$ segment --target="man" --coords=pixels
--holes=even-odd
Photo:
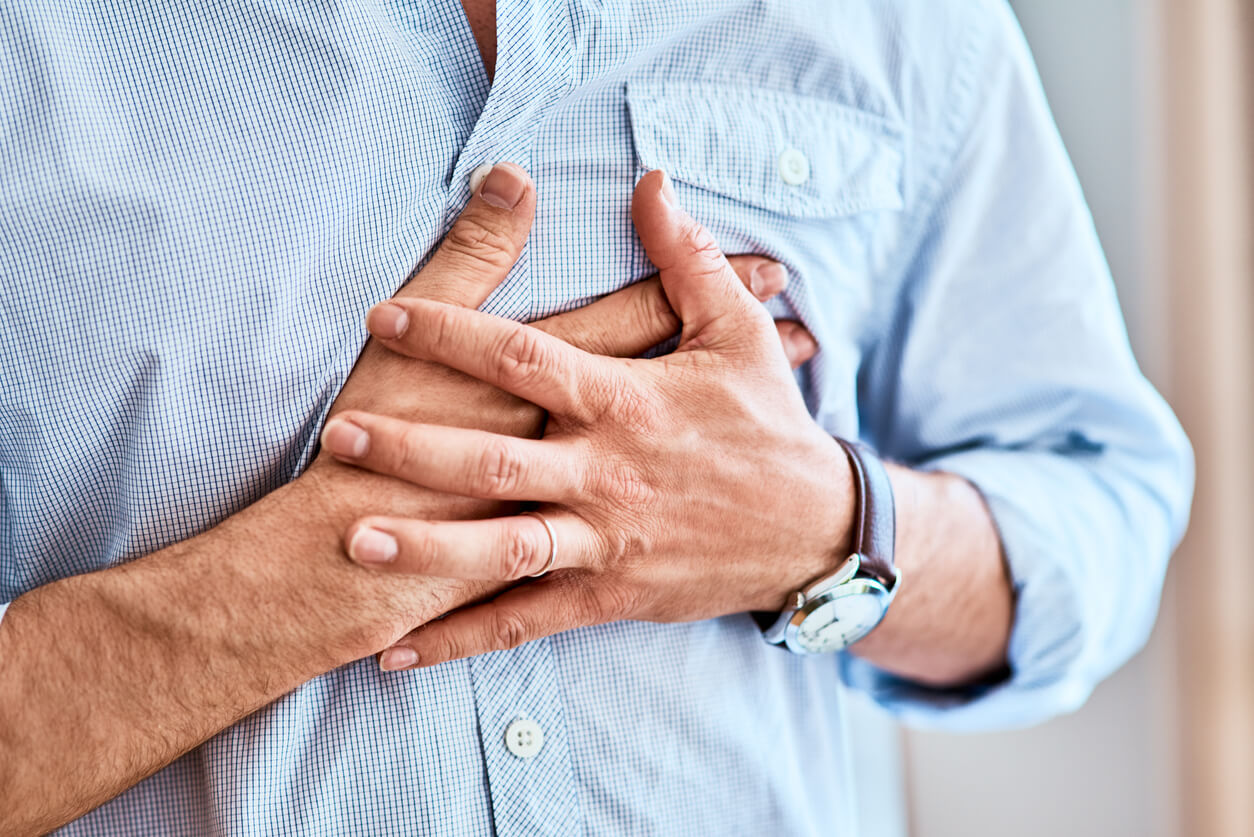
[[[1092,226],[1010,13],[998,2],[681,4],[453,3],[246,4],[221,2],[77,9],[5,4],[2,268],[4,275],[0,472],[4,483],[0,661],[0,831],[87,833],[857,833],[858,769],[847,761],[841,675],[908,719],[963,729],[1027,723],[1074,707],[1145,639],[1167,558],[1186,521],[1190,453],[1174,419],[1134,366]],[[683,325],[674,354],[623,362],[663,340]],[[773,315],[805,324],[773,328],[751,301],[773,296]],[[540,323],[554,338],[469,309],[496,314]],[[860,438],[897,466],[836,441]]]

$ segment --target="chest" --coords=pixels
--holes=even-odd
[[[58,94],[24,110],[5,168],[0,248],[7,294],[0,311],[0,471],[28,500],[11,512],[12,556],[70,553],[78,563],[52,572],[80,571],[163,546],[200,531],[298,474],[313,447],[318,427],[366,340],[361,319],[370,305],[392,294],[441,236],[468,197],[469,173],[484,162],[513,159],[533,173],[540,194],[535,225],[524,255],[487,308],[524,320],[583,303],[653,272],[631,230],[628,201],[637,176],[654,167],[671,173],[680,199],[729,252],[763,252],[784,262],[792,278],[777,311],[804,319],[822,348],[802,379],[813,410],[828,429],[849,432],[856,422],[855,382],[862,341],[896,237],[906,164],[893,93],[879,76],[881,61],[861,57],[858,35],[830,25],[828,4],[660,3],[553,4],[542,11],[513,1],[496,8],[497,59],[489,86],[484,6],[442,2],[404,5],[344,4],[337,18],[275,3],[265,15],[219,15],[193,22],[158,9],[132,32],[81,19],[68,40],[57,26],[35,27],[51,66],[34,54],[10,87],[20,97],[33,78],[48,78]],[[19,588],[45,580],[19,571],[9,582]]]
[[[487,74],[490,79],[495,72],[496,54],[496,0],[461,0],[468,24],[472,32]]]

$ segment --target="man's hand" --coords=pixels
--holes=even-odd
[[[545,412],[538,406],[444,365],[397,354],[373,338],[367,345],[331,410],[332,417],[350,409],[418,422],[482,430],[522,437],[536,437],[544,426]],[[524,247],[532,222],[536,201],[535,185],[521,168],[508,162],[494,167],[429,260],[396,295],[395,300],[431,300],[476,309],[505,278]],[[438,519],[468,519],[488,517],[514,510],[492,498],[470,498],[399,481],[340,464],[324,450],[301,479],[307,491],[317,496],[320,513],[340,532],[345,522],[369,512]],[[681,325],[657,276],[629,285],[587,306],[532,323],[534,327],[586,351],[612,357],[633,357],[675,335]],[[422,578],[413,597],[402,587],[396,589],[400,601],[413,601],[413,606],[387,609],[404,615],[390,629],[393,639],[429,618],[433,607],[439,611],[498,590],[498,585]],[[738,280],[757,299],[764,302],[784,290],[788,273],[780,264],[760,256],[744,255],[730,258]],[[794,368],[809,360],[818,347],[801,323],[782,320],[774,325],[777,340]],[[293,509],[304,519],[310,509]],[[326,439],[335,441],[334,422]]]
[[[684,328],[677,353],[652,361],[608,359],[581,351],[538,330],[472,311],[415,299],[400,299],[373,309],[367,325],[384,346],[401,354],[450,366],[548,410],[546,435],[539,441],[349,411],[327,426],[325,445],[345,462],[445,492],[500,501],[536,501],[557,535],[554,573],[421,628],[383,662],[389,667],[416,662],[427,665],[510,646],[573,627],[620,619],[689,620],[781,606],[787,594],[838,563],[849,540],[852,488],[846,456],[807,414],[774,326],[703,228],[678,208],[662,174],[652,172],[637,185],[632,218]],[[542,522],[528,515],[449,523],[376,515],[357,522],[346,535],[347,550],[358,563],[382,571],[511,583],[546,568],[551,540]]]
[[[411,515],[466,518],[491,513],[496,505],[397,482],[320,457],[307,473],[200,535],[114,568],[55,581],[18,597],[0,624],[0,834],[43,833],[64,824],[115,795],[221,730],[316,675],[373,653],[402,636],[413,626],[501,587],[496,583],[413,577],[402,582],[363,572],[342,559],[341,537],[345,527],[368,509]],[[371,346],[362,356],[335,408],[366,407],[391,415],[526,434],[538,431],[543,412],[470,378]],[[504,278],[526,239],[534,203],[534,187],[517,167],[497,166],[437,253],[401,293],[475,306]],[[678,324],[655,280],[633,286],[583,309],[546,321],[545,328],[597,351],[635,353],[671,335]],[[745,276],[766,277],[765,297],[781,291],[784,277],[766,259],[746,257],[740,265]]]
[[[389,351],[374,338],[367,345],[331,409],[331,418],[346,410],[365,411],[413,421],[484,430],[518,436],[537,436],[544,424],[545,412],[531,403],[440,364],[418,360]],[[476,309],[505,278],[521,252],[531,226],[536,200],[534,185],[522,169],[508,162],[495,166],[426,265],[395,295],[398,300],[425,299]],[[615,357],[634,357],[678,333],[680,324],[656,275],[626,287],[587,306],[534,322],[533,326],[589,353]],[[310,468],[316,478],[332,474],[334,483],[325,492],[337,504],[353,506],[359,501],[376,502],[381,494],[394,498],[396,512],[421,516],[431,510],[423,502],[432,492],[414,492],[391,480],[383,480],[337,465],[324,451]],[[788,275],[782,265],[761,256],[743,255],[729,258],[739,279],[758,301],[766,302],[784,290]],[[817,352],[817,344],[803,325],[784,319],[774,325],[790,364],[798,368]],[[440,512],[445,516],[485,516],[493,506],[442,496]]]
[[[411,421],[535,438],[544,427],[545,413],[540,407],[442,364],[400,355],[370,339],[332,408],[331,417],[353,409]],[[531,227],[536,201],[535,186],[523,170],[510,162],[495,166],[426,264],[396,295],[397,300],[431,300],[474,309],[504,280],[521,252]],[[470,498],[399,481],[338,463],[323,450],[300,481],[319,498],[319,512],[340,531],[346,522],[369,512],[428,519],[476,519],[506,513],[515,509],[492,498]],[[630,285],[587,306],[538,321],[532,326],[590,353],[616,357],[632,357],[675,335],[681,325],[657,276]],[[397,587],[398,601],[414,604],[386,610],[399,615],[388,631],[394,639],[442,610],[499,590],[499,585],[479,581],[419,578],[412,596],[405,586]],[[764,257],[745,255],[730,259],[739,281],[757,300],[766,301],[784,290],[788,274],[781,265]],[[795,368],[815,354],[818,345],[800,323],[782,320],[775,324],[776,339]],[[336,440],[333,422],[327,440]],[[307,518],[309,510],[302,507],[296,513]]]

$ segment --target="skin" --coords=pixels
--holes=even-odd
[[[794,591],[835,570],[851,550],[854,491],[850,466],[840,447],[813,422],[797,391],[770,319],[743,286],[707,231],[679,208],[662,172],[651,172],[637,185],[632,207],[636,229],[684,326],[678,350],[651,362],[594,357],[526,326],[465,309],[418,300],[397,300],[375,307],[366,322],[382,346],[403,355],[448,365],[545,408],[550,413],[543,440],[533,440],[404,421],[353,411],[327,425],[323,445],[344,462],[438,490],[500,501],[538,503],[559,547],[552,573],[528,581],[547,567],[554,544],[540,519],[526,514],[467,522],[374,515],[358,520],[345,534],[346,552],[364,568],[394,577],[437,576],[515,585],[495,598],[421,627],[383,656],[384,668],[423,666],[512,646],[560,631],[617,620],[687,621],[755,610],[779,610]],[[1014,601],[991,516],[974,487],[953,475],[920,473],[894,466],[889,470],[898,502],[897,562],[906,580],[889,616],[855,651],[888,671],[936,686],[962,685],[1004,668]]]
[[[496,0],[462,0],[463,8],[477,44],[485,70],[490,81],[494,78],[497,53],[496,24]]]
[[[346,526],[366,512],[441,519],[483,517],[507,511],[500,503],[448,495],[340,464],[322,453],[303,476],[200,536],[109,570],[63,579],[19,596],[0,623],[0,835],[36,834],[51,830],[96,807],[232,724],[321,673],[381,651],[421,623],[500,588],[489,582],[416,577],[403,579],[363,571],[345,559],[339,542]],[[370,341],[332,411],[365,410],[395,418],[535,436],[545,420],[541,409],[445,367],[400,356]],[[534,214],[535,188],[519,168],[506,164],[494,170],[425,268],[403,288],[399,298],[436,300],[453,305],[477,306],[503,278],[521,251]],[[537,327],[590,351],[632,356],[675,333],[679,325],[656,278],[641,282],[584,309],[537,323]],[[765,298],[781,291],[786,277],[779,266],[759,257],[737,259],[739,273]],[[778,326],[796,364],[814,354],[814,342],[794,323]]]
[[[1004,669],[1015,602],[995,524],[979,492],[962,478],[944,473],[924,473],[888,464],[896,502],[896,564],[911,581],[901,588],[885,620],[851,650],[887,670],[936,686],[963,685]],[[382,656],[384,668],[406,668],[500,647],[568,627],[605,621],[658,605],[656,600],[637,598],[649,585],[613,577],[624,568],[609,567],[610,579],[594,577],[595,570],[575,568],[419,630]],[[489,79],[494,76],[497,52],[495,0],[461,0]],[[514,521],[512,531],[526,533],[495,553],[535,564],[536,551],[546,554],[547,533],[524,521]],[[442,570],[454,576],[490,576],[500,580],[518,578],[523,569],[508,564],[493,567],[461,563]],[[798,328],[779,332],[788,351],[808,349],[812,339]],[[733,509],[729,525],[737,526],[768,492],[761,490]],[[360,534],[381,521],[370,519],[357,522],[345,536],[350,553]],[[700,568],[687,582],[699,602],[707,595]],[[378,571],[406,573],[405,560],[390,563],[362,562]],[[845,474],[843,501],[849,505],[848,465],[841,458],[834,474]],[[849,550],[847,507],[843,540],[834,553],[840,560]],[[473,477],[464,476],[457,490],[481,494],[494,492],[474,491]],[[406,469],[394,461],[375,466],[384,473],[398,473]],[[350,446],[342,460],[370,468]],[[417,434],[396,424],[388,430],[410,440]],[[714,248],[708,238],[693,232],[711,258]],[[431,527],[415,527],[429,548]],[[810,564],[794,551],[787,566]],[[370,448],[376,457],[389,448],[386,440]],[[493,535],[479,533],[479,555]],[[431,451],[431,443],[418,440],[414,449]],[[693,619],[690,600],[679,611]],[[431,481],[432,468],[416,481]],[[483,456],[482,449],[467,458],[472,462]],[[757,589],[758,583],[751,578],[746,589]],[[615,554],[612,542],[603,552]],[[762,521],[769,529],[776,519]],[[329,426],[329,438],[338,434]]]
[[[309,678],[397,643],[421,645],[439,634],[411,632],[434,617],[511,586],[500,581],[426,576],[355,566],[344,559],[339,539],[367,515],[405,521],[486,518],[511,510],[499,501],[449,495],[336,461],[324,452],[301,478],[196,538],[110,570],[60,580],[19,597],[0,624],[0,834],[43,833],[73,820]],[[1013,603],[991,520],[975,489],[956,477],[891,469],[898,503],[898,562],[909,580],[886,619],[856,650],[880,665],[927,682],[959,684],[1003,665]],[[411,359],[370,341],[335,405],[332,413],[535,437],[546,420],[541,408],[435,363]],[[534,191],[528,181],[489,192],[495,171],[429,264],[400,294],[402,306],[420,298],[475,308],[518,257],[534,212]],[[536,326],[594,354],[633,356],[675,331],[679,323],[654,279],[581,310]],[[565,567],[531,588],[570,586],[566,599],[595,605],[577,613],[528,611],[482,642],[502,647],[558,624],[597,621],[650,600],[632,595],[615,601],[625,587],[605,584],[624,568],[605,563],[601,570]],[[761,300],[779,291],[784,277],[760,259],[732,259],[734,269]],[[495,59],[494,5],[467,0],[467,13],[491,76]],[[800,325],[777,325],[783,349],[795,366],[815,352],[813,341]],[[848,530],[847,510],[808,500],[812,522],[827,535]],[[765,326],[758,316],[754,345],[744,355],[758,374],[779,376],[779,355],[759,346]],[[482,640],[478,634],[460,629],[447,635],[447,657]],[[768,601],[770,583],[744,577],[755,601]],[[830,476],[848,502],[848,474],[833,462]],[[482,619],[486,608],[468,608],[448,620]],[[701,250],[726,281],[726,269],[707,244]],[[818,566],[813,555],[793,553],[798,569]],[[749,511],[768,493],[760,489],[742,497]],[[720,361],[721,346],[709,349],[712,368]],[[808,552],[823,539],[808,531]],[[502,595],[486,609],[503,611]],[[785,396],[789,421],[798,417]],[[659,584],[654,604],[667,598]],[[726,496],[702,505],[721,506]]]

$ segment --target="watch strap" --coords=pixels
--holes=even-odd
[[[897,575],[894,565],[895,531],[895,506],[892,486],[886,470],[878,457],[863,445],[837,438],[836,440],[848,457],[852,469],[855,492],[855,507],[852,551],[861,555],[861,574],[873,577],[890,590],[895,586]]]

